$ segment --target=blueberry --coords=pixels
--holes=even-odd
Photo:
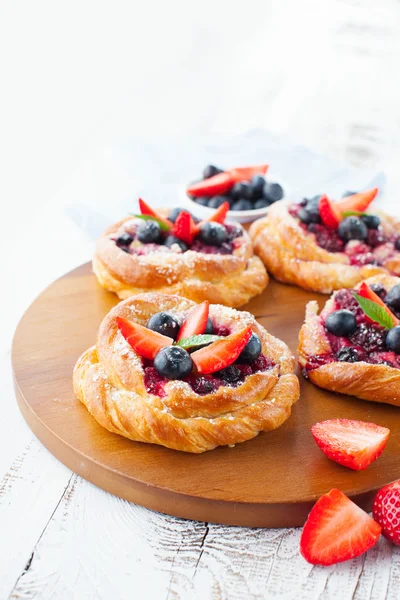
[[[386,339],[386,345],[388,349],[396,353],[396,354],[400,354],[400,326],[394,326],[388,333]]]
[[[243,199],[239,199],[232,204],[231,209],[231,210],[236,211],[243,211],[252,210],[253,206],[252,204],[249,200]]]
[[[370,286],[371,290],[375,292],[381,299],[384,299],[386,295],[386,291],[384,287],[380,284],[378,283],[374,283],[376,284],[370,284]]]
[[[229,198],[225,196],[214,196],[209,200],[208,205],[209,207],[214,209],[218,208],[225,202],[230,202],[230,198]]]
[[[395,244],[394,245],[396,250],[400,250],[400,238],[398,238],[395,242]]]
[[[345,191],[342,196],[344,199],[344,197],[348,197],[353,195],[357,193],[358,192],[352,191]]]
[[[356,330],[357,324],[356,318],[354,314],[350,311],[345,309],[341,309],[330,313],[326,319],[325,324],[326,329],[331,333],[337,336],[349,336]]]
[[[321,200],[322,194],[318,194],[308,199],[308,203],[315,204],[317,204],[318,205],[320,198]]]
[[[151,330],[155,331],[161,334],[169,337],[175,340],[179,332],[180,326],[179,322],[171,315],[166,312],[160,312],[153,315],[148,321],[146,327]]]
[[[247,200],[251,200],[253,197],[253,191],[249,184],[246,182],[238,182],[236,183],[235,183],[231,190],[231,194],[232,198],[238,199],[242,198]]]
[[[219,380],[211,379],[204,377],[197,377],[191,384],[193,389],[197,394],[201,395],[205,395],[215,391],[216,387],[216,382]]]
[[[239,356],[236,362],[240,363],[251,364],[260,356],[262,348],[261,340],[257,334],[253,332],[249,341]]]
[[[124,246],[129,246],[133,240],[133,237],[128,233],[126,232],[122,234],[116,239],[116,244],[121,247]]]
[[[266,181],[264,185],[263,194],[264,197],[272,202],[275,202],[280,200],[283,198],[284,192],[282,187],[279,183],[271,182]]]
[[[251,178],[250,183],[250,187],[252,190],[252,198],[253,200],[257,200],[261,198],[263,194],[263,191],[265,183],[265,178],[260,175],[255,175]]]
[[[386,296],[385,301],[385,303],[396,310],[400,310],[400,284],[398,284],[390,289]]]
[[[362,215],[361,218],[362,222],[366,225],[368,229],[378,229],[379,225],[380,225],[381,221],[379,217],[375,215]]]
[[[261,198],[254,203],[253,208],[256,209],[260,209],[269,207],[271,204],[272,203],[268,200],[264,198]]]
[[[207,245],[220,246],[225,242],[227,238],[227,234],[226,230],[224,226],[218,223],[210,222],[204,222],[201,226],[198,238],[200,241]]]
[[[320,223],[321,219],[318,206],[318,203],[311,203],[309,201],[305,208],[301,208],[298,212],[298,216],[301,221],[306,224],[315,223]]]
[[[312,223],[312,217],[310,212],[305,208],[300,208],[297,214],[298,217],[302,223],[307,224],[308,224]]]
[[[197,197],[196,199],[195,197],[195,202],[203,206],[208,206],[210,199],[209,197]]]
[[[207,179],[222,172],[222,170],[217,167],[213,165],[208,165],[204,168],[203,173],[203,178],[206,179]]]
[[[172,245],[176,244],[181,248],[182,252],[188,251],[188,247],[183,241],[176,237],[172,235],[168,235],[165,239],[164,241],[164,245],[170,248]]]
[[[338,233],[342,240],[346,242],[353,240],[366,240],[368,236],[368,231],[367,227],[359,218],[354,216],[351,216],[344,219],[340,224],[338,228]]]
[[[161,349],[154,358],[154,367],[159,374],[169,379],[182,379],[187,376],[191,372],[193,365],[192,360],[188,352],[184,349],[178,346],[168,346]]]
[[[231,365],[215,373],[214,372],[214,376],[219,378],[229,384],[233,384],[238,382],[242,377],[241,371],[233,365]]]
[[[137,230],[137,237],[140,242],[145,243],[158,243],[161,238],[161,229],[158,223],[152,220],[148,220],[140,224]]]
[[[351,363],[358,362],[360,359],[357,349],[350,347],[342,347],[337,354],[338,361],[343,362],[349,362]]]
[[[213,323],[210,317],[208,317],[207,324],[206,328],[204,333],[207,334],[213,334],[214,329],[213,327]]]

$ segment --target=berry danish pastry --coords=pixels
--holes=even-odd
[[[98,422],[107,429],[135,441],[148,442],[191,453],[200,453],[222,445],[231,445],[251,439],[262,431],[270,431],[280,426],[290,415],[292,406],[299,398],[299,381],[293,372],[294,359],[286,345],[263,329],[251,314],[219,305],[199,304],[175,295],[148,293],[131,297],[120,303],[110,311],[101,324],[96,345],[86,351],[78,360],[73,375],[75,393]]]
[[[337,202],[332,202],[325,196],[317,196],[309,200],[304,200],[299,204],[276,203],[271,207],[268,216],[253,223],[250,231],[255,251],[262,259],[268,270],[280,281],[295,284],[305,289],[323,293],[328,293],[341,288],[352,288],[364,279],[379,273],[387,273],[400,275],[400,220],[383,213],[375,214],[366,211],[378,192],[376,188],[367,192],[353,194]]]
[[[179,294],[198,302],[205,300],[234,307],[242,305],[263,291],[268,282],[268,275],[260,259],[254,255],[250,238],[240,225],[224,223],[230,204],[224,203],[206,220],[199,222],[183,209],[173,209],[167,217],[157,212],[140,200],[141,215],[126,218],[110,227],[98,241],[93,262],[93,269],[101,285],[123,299],[140,292],[155,291],[170,294]]]
[[[299,360],[304,376],[320,387],[333,391],[356,396],[360,398],[400,406],[400,278],[388,275],[378,275],[360,283],[354,290],[344,289],[335,292],[318,316],[318,302],[312,301],[307,304],[305,322],[301,329],[299,337]]]

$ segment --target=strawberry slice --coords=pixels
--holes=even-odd
[[[188,316],[180,329],[177,339],[177,341],[196,335],[204,334],[205,330],[206,330],[209,313],[209,301],[204,301],[204,302],[193,308],[188,315]]]
[[[173,234],[178,238],[190,246],[191,245],[196,234],[197,229],[192,217],[189,213],[185,211],[181,211],[178,216],[175,222],[173,229]]]
[[[216,341],[209,345],[194,352],[191,357],[199,373],[204,374],[214,373],[232,364],[238,357],[250,339],[253,330],[249,326],[226,337],[225,339]]]
[[[373,516],[375,520],[382,528],[382,534],[396,545],[400,546],[400,479],[385,486],[379,490],[374,500],[373,509]]]
[[[310,564],[329,565],[348,560],[362,554],[374,546],[381,533],[381,526],[377,523],[365,512],[337,489],[332,489],[329,493],[321,497],[313,507],[303,528],[300,541],[300,553]]]
[[[269,167],[270,166],[266,164],[247,167],[240,167],[234,168],[228,171],[234,178],[235,182],[244,181],[249,181],[253,176],[258,174],[262,175],[266,174]]]
[[[141,214],[144,215],[152,216],[153,217],[162,223],[166,227],[167,227],[169,231],[172,227],[172,223],[161,215],[155,210],[148,205],[145,201],[140,198],[139,199],[139,206]]]
[[[359,288],[357,293],[362,297],[372,301],[382,307],[390,317],[394,326],[400,325],[400,320],[393,314],[389,308],[379,296],[364,282],[362,282]],[[368,317],[367,317],[369,321],[373,321]]]
[[[371,423],[364,422],[356,420],[340,419],[333,419],[317,423],[311,428],[312,435],[320,448],[329,459],[342,465],[354,470],[362,470],[367,467],[381,455],[386,445],[390,432],[387,428]]]
[[[359,212],[363,212],[367,209],[378,193],[378,188],[374,188],[365,192],[360,192],[347,197],[335,203],[338,210],[341,214],[352,211]]]
[[[329,228],[336,229],[339,225],[341,218],[340,214],[337,210],[335,204],[330,201],[326,195],[324,195],[320,198],[318,206],[321,218],[324,224]]]
[[[231,189],[236,181],[230,172],[222,172],[198,182],[191,184],[187,189],[187,194],[194,197],[201,196],[207,196],[222,195]]]
[[[117,326],[123,336],[130,345],[138,354],[144,358],[152,360],[163,347],[172,345],[173,341],[172,338],[163,335],[138,324],[121,317],[116,317]]]

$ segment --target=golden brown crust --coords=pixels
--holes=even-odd
[[[160,397],[147,392],[144,386],[142,361],[121,335],[116,325],[115,316],[123,316],[144,325],[153,313],[163,310],[183,316],[195,305],[192,301],[177,296],[149,293],[132,297],[120,303],[110,311],[101,324],[96,345],[85,352],[79,359],[75,367],[73,377],[75,393],[100,424],[107,429],[136,441],[155,443],[179,450],[195,453],[200,453],[220,445],[234,444],[253,438],[261,431],[267,431],[277,428],[289,417],[292,405],[299,398],[299,381],[293,372],[294,359],[286,345],[263,329],[251,314],[218,305],[210,305],[210,315],[234,331],[249,325],[260,336],[264,354],[276,364],[268,371],[251,374],[237,387],[222,386],[211,394],[197,395],[188,383],[180,381],[169,381],[165,386],[166,396]]]
[[[178,294],[198,302],[208,300],[213,303],[219,303],[234,307],[241,306],[264,290],[268,282],[268,276],[262,261],[254,255],[251,240],[243,229],[242,235],[235,240],[235,248],[232,255],[216,254],[206,254],[189,250],[183,254],[176,246],[174,250],[169,250],[163,247],[156,251],[143,256],[127,253],[118,248],[112,239],[123,225],[132,226],[135,220],[130,217],[122,220],[110,227],[98,241],[93,261],[93,269],[100,284],[108,290],[114,292],[122,299],[142,292],[155,291],[167,294]]]
[[[253,223],[249,232],[253,242],[255,252],[260,256],[270,273],[280,281],[297,285],[305,289],[322,293],[330,293],[335,290],[343,288],[353,288],[361,281],[376,274],[392,272],[400,275],[400,253],[393,254],[393,246],[384,244],[380,248],[375,250],[376,255],[382,262],[382,266],[367,265],[359,267],[351,265],[349,257],[344,253],[340,252],[334,253],[327,251],[317,245],[314,235],[304,230],[295,218],[288,213],[288,204],[283,201],[275,204],[271,207],[267,216]],[[388,236],[400,231],[400,221],[383,213],[377,213],[380,217],[383,230]]]
[[[400,406],[400,370],[383,364],[370,364],[366,362],[349,363],[345,362],[332,362],[319,367],[308,372],[309,379],[318,386],[332,391],[355,396],[363,399]],[[305,367],[311,357],[331,353],[331,348],[318,312],[318,305],[316,301],[307,303],[305,321],[299,333],[299,346],[298,350],[300,366]],[[366,284],[381,283],[387,291],[400,283],[400,278],[384,274],[369,278]],[[329,299],[321,314],[323,315],[329,312],[333,299]]]

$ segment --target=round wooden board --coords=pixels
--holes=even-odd
[[[131,442],[102,428],[75,398],[72,387],[72,370],[79,355],[95,342],[98,327],[103,317],[117,302],[116,296],[103,290],[97,283],[88,263],[62,277],[45,290],[28,309],[18,326],[13,343],[12,358],[16,393],[21,411],[33,432],[56,457],[75,472],[100,487],[118,496],[158,511],[180,517],[233,525],[276,527],[301,526],[317,498],[335,486],[369,511],[375,491],[384,484],[400,477],[400,409],[323,391],[301,378],[301,396],[283,427],[232,448],[224,447],[199,455],[178,452],[154,445]],[[328,460],[313,441],[309,428],[316,422],[337,416],[375,422],[390,428],[391,434],[387,447],[381,458],[364,471],[355,473]],[[303,320],[305,303],[314,298],[324,303],[325,297],[271,281],[264,293],[246,306],[271,333],[282,339],[296,352],[298,332]]]

